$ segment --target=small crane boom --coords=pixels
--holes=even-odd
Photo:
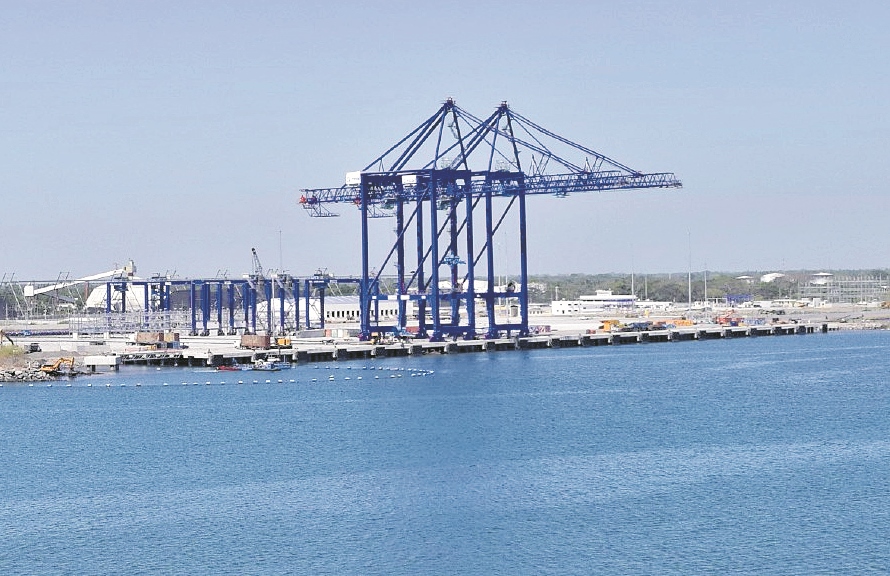
[[[256,278],[260,280],[264,278],[264,270],[259,258],[257,252],[255,248],[251,248],[252,255],[253,269],[253,273]]]

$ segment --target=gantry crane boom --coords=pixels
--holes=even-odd
[[[425,180],[437,182],[436,196],[486,195],[490,189],[494,196],[516,195],[519,186],[523,186],[525,194],[565,196],[573,193],[650,188],[678,188],[682,185],[672,172],[642,173],[588,147],[575,143],[544,128],[512,110],[504,103],[488,118],[481,120],[457,106],[449,99],[436,113],[356,174],[367,174],[375,183],[367,198],[370,206],[386,205],[397,199],[414,199],[428,195],[430,191],[410,176],[426,175]],[[358,177],[342,186],[301,190],[300,205],[314,216],[334,216],[325,205],[337,203],[351,203],[358,206],[361,201]],[[448,120],[458,133],[461,120],[469,127],[464,136],[449,144],[436,140],[435,155],[419,169],[405,169],[406,164]],[[478,149],[489,151],[481,169],[469,170],[470,156]],[[533,172],[527,175],[520,169],[519,150],[530,152]],[[567,150],[582,153],[585,162],[568,160],[565,153],[554,151],[554,143]],[[471,183],[463,186],[447,185],[455,177]],[[500,150],[496,144],[499,139],[507,142],[507,151]],[[552,163],[564,170],[557,172],[546,172]],[[506,166],[493,166],[493,158],[500,158]],[[526,139],[515,136],[518,128],[527,134]],[[396,155],[395,160],[386,169],[387,157]],[[414,186],[404,186],[410,180]],[[398,148],[408,142],[402,151]]]
[[[653,188],[668,188],[681,187],[680,183],[672,173],[645,173],[628,174],[617,171],[603,171],[598,173],[577,173],[535,176],[526,176],[519,173],[503,173],[494,176],[498,179],[481,180],[476,178],[484,177],[485,173],[464,173],[470,178],[471,186],[460,188],[439,183],[436,190],[438,197],[448,196],[481,195],[490,190],[494,196],[512,196],[516,194],[518,186],[523,185],[526,194],[565,196],[572,193],[599,191]],[[403,182],[393,181],[388,173],[371,173],[366,175],[379,183],[369,195],[369,203],[374,204],[386,204],[396,199],[415,199],[429,196],[429,187],[406,188]],[[361,200],[359,186],[344,186],[336,188],[303,189],[300,204],[309,209],[320,204],[333,203],[350,203],[358,205]],[[435,170],[424,173],[445,176],[447,172]],[[447,171],[449,176],[461,171]],[[399,175],[407,175],[411,172],[403,172]]]

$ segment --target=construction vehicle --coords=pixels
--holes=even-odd
[[[723,326],[739,326],[743,324],[743,319],[735,314],[735,310],[730,310],[729,312],[723,315],[719,316],[715,318],[716,323]]]
[[[40,371],[52,376],[69,375],[67,376],[75,375],[75,360],[72,356],[67,358],[60,358],[50,363],[45,364],[40,367]]]

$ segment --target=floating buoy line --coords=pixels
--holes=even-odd
[[[334,382],[342,382],[363,381],[366,376],[355,374],[349,375],[336,372],[340,370],[342,366],[326,366],[312,365],[312,369],[317,370],[324,369],[328,370],[324,377],[298,378],[280,378],[276,380],[270,379],[237,380],[237,384],[282,384],[317,383],[321,381]],[[406,377],[415,378],[433,376],[435,371],[426,369],[405,367],[379,366],[364,366],[360,367],[346,366],[342,368],[347,371],[364,371],[369,372],[368,377],[375,380],[386,379],[396,379]],[[198,386],[202,384],[206,386],[220,386],[228,384],[226,380],[206,380],[202,382],[197,381],[182,380],[181,386]],[[152,385],[169,386],[170,382],[165,381],[156,384],[142,381],[117,383],[116,387],[125,388],[131,386],[139,388]],[[106,380],[104,383],[106,388],[112,388],[116,384]],[[69,381],[64,384],[65,388],[80,387],[74,385]],[[53,382],[46,382],[46,388],[53,388]],[[93,388],[93,382],[87,382],[84,387]],[[33,383],[28,383],[28,387],[35,387]],[[0,384],[1,389],[4,384]]]

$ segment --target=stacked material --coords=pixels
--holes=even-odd
[[[30,367],[26,368],[18,367],[4,367],[0,369],[0,382],[24,382],[47,381],[51,381],[56,378],[40,370],[39,367]]]

